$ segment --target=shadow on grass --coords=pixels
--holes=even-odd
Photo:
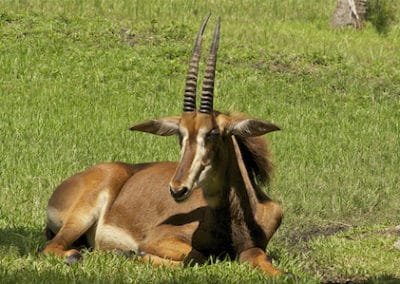
[[[45,243],[45,239],[43,231],[35,229],[23,227],[17,227],[13,228],[0,228],[0,249],[6,249],[15,250],[22,256],[29,254],[36,253],[43,247]]]

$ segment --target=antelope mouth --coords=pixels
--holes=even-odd
[[[176,184],[175,187],[173,181],[169,186],[169,190],[171,195],[177,203],[178,202],[182,202],[189,198],[190,196],[196,188],[201,187],[203,181],[208,172],[211,167],[212,166],[209,166],[201,165],[200,168],[194,178],[194,181],[189,181],[188,184],[190,185],[181,185],[177,186]]]

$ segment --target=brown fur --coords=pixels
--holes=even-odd
[[[144,261],[175,266],[180,263],[203,262],[209,257],[227,256],[245,261],[261,269],[269,276],[282,273],[272,266],[264,252],[265,247],[280,224],[282,213],[279,205],[269,199],[257,185],[257,180],[270,174],[271,167],[268,162],[264,139],[258,137],[235,139],[229,135],[214,140],[213,163],[212,183],[201,189],[195,189],[192,195],[183,202],[176,203],[168,194],[168,184],[179,164],[168,162],[133,165],[121,163],[112,163],[100,164],[68,179],[59,186],[49,201],[48,237],[54,235],[43,252],[52,253],[72,259],[80,259],[80,253],[72,248],[78,239],[87,239],[90,247],[106,250],[138,251]],[[209,207],[203,195],[209,191],[208,187],[215,188],[218,202]],[[206,116],[186,116],[187,120],[199,119],[195,124],[205,123]],[[194,137],[198,128],[191,125],[189,136]],[[226,127],[231,123],[231,117],[225,117]],[[137,247],[130,241],[125,241],[126,237],[137,243]],[[187,152],[197,148],[190,146]],[[214,128],[213,123],[208,123],[210,128]],[[189,157],[195,156],[189,153]],[[56,208],[57,214],[53,213]]]
[[[268,198],[259,186],[269,182],[272,167],[269,159],[265,139],[257,137],[280,129],[271,123],[238,115],[224,115],[212,110],[213,92],[216,57],[219,35],[219,19],[215,30],[209,63],[206,70],[200,109],[196,111],[195,104],[198,61],[201,38],[209,15],[203,23],[197,38],[189,72],[184,100],[184,111],[180,117],[169,117],[146,121],[132,126],[130,130],[146,132],[162,136],[179,135],[181,144],[180,162],[159,162],[143,164],[101,163],[67,179],[56,188],[48,203],[47,212],[47,235],[50,239],[43,252],[65,257],[69,263],[81,259],[80,251],[72,247],[83,239],[90,247],[102,250],[134,251],[140,256],[140,260],[157,265],[168,265],[173,267],[181,264],[202,263],[210,257],[221,257],[228,256],[256,267],[267,275],[280,275],[282,271],[274,267],[265,253],[265,247],[279,226],[282,218],[282,210],[279,205]]]

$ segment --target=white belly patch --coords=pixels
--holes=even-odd
[[[63,223],[62,221],[62,217],[58,209],[54,207],[50,206],[47,209],[47,224],[53,232],[58,232],[61,227]]]
[[[111,225],[101,224],[103,225],[99,225],[96,231],[95,242],[95,248],[102,250],[109,250],[118,249],[126,251],[133,251],[138,252],[138,244],[135,240],[129,233],[122,229]]]

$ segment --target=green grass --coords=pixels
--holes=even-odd
[[[394,22],[382,36],[369,22],[360,32],[350,29],[332,30],[328,23],[336,1],[315,0],[308,1],[136,1],[4,1],[0,2],[0,272],[1,283],[128,282],[253,283],[265,281],[261,274],[235,262],[222,261],[212,265],[174,270],[149,267],[113,254],[101,252],[85,252],[83,263],[69,267],[56,258],[44,258],[36,252],[44,245],[45,206],[54,188],[66,177],[101,161],[136,161],[177,160],[179,150],[176,139],[128,132],[129,125],[142,120],[180,113],[187,64],[196,32],[207,12],[222,16],[221,39],[217,74],[215,107],[224,111],[236,110],[277,123],[285,130],[269,135],[276,171],[268,194],[283,204],[286,218],[268,248],[277,266],[297,274],[301,282],[342,281],[348,280],[377,282],[394,281],[400,277],[397,265],[400,253],[391,246],[400,235],[391,228],[400,224],[399,190],[400,142],[400,25]],[[212,31],[206,31],[204,48],[208,49]],[[271,282],[291,281],[270,279]]]
[[[308,264],[312,266],[314,270],[321,271],[328,279],[337,278],[344,281],[348,279],[355,281],[361,281],[369,278],[371,282],[380,280],[385,281],[395,277],[398,266],[399,252],[393,249],[393,244],[396,239],[397,232],[374,226],[371,228],[360,228],[340,233],[330,237],[319,237],[312,240],[309,244],[309,251],[310,260]],[[375,251],[380,251],[379,255]]]

